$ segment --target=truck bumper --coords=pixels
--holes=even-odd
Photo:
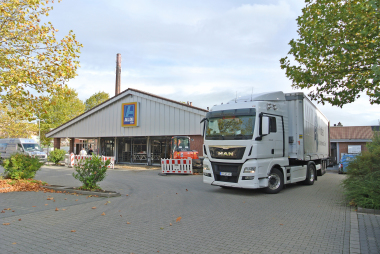
[[[210,161],[206,158],[203,162],[204,167],[203,174],[203,181],[204,183],[216,186],[236,188],[253,189],[263,188],[268,186],[268,178],[266,177],[262,178],[258,178],[258,172],[252,173],[244,173],[243,169],[246,167],[254,167],[256,161],[247,162],[243,164],[242,168],[238,178],[237,182],[220,181],[216,181],[215,179],[214,172],[212,169]]]

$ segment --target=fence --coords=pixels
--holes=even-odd
[[[72,152],[70,155],[68,154],[65,155],[65,163],[68,167],[72,167],[76,166],[80,164],[82,160],[84,160],[87,158],[92,158],[92,156],[90,155],[82,156],[84,155],[74,155]],[[110,168],[114,169],[115,159],[115,157],[103,156],[101,156],[101,160],[104,162],[108,160],[110,160],[111,163],[108,166],[108,168]]]
[[[172,173],[175,174],[193,174],[192,164],[192,160],[193,159],[190,158],[186,159],[161,159],[161,173],[164,174]]]

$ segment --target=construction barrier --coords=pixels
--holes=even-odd
[[[65,162],[67,161],[66,165],[69,167],[72,167],[80,165],[86,158],[90,158],[91,161],[92,156],[90,155],[75,155],[72,153],[67,160],[65,158]],[[101,156],[101,161],[106,162],[104,161],[110,160],[110,164],[106,167],[114,169],[115,161],[115,157],[103,156]]]
[[[65,165],[69,167],[73,167],[74,165],[74,153],[70,153],[72,154],[66,154],[65,157]]]
[[[190,158],[186,159],[161,159],[161,173],[164,174],[172,173],[175,174],[193,174],[192,164],[192,160],[193,159]]]

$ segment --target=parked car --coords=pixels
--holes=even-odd
[[[343,154],[342,157],[341,161],[339,163],[339,167],[338,174],[347,173],[347,168],[348,164],[359,154]]]

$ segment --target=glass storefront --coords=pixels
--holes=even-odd
[[[101,147],[101,155],[106,156],[114,156],[115,146],[115,138],[102,138],[100,139]]]
[[[145,164],[147,164],[149,160],[154,164],[161,164],[161,158],[170,158],[170,137],[124,137],[122,138],[117,138],[117,163]]]
[[[161,162],[161,158],[169,158],[170,156],[170,137],[151,137],[151,141],[152,153],[151,155],[153,164],[160,164]]]

